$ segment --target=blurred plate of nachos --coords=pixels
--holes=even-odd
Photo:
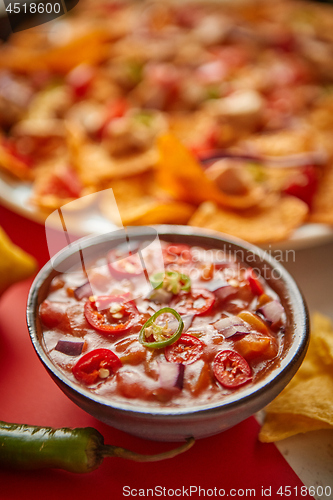
[[[16,33],[0,46],[0,198],[4,204],[28,217],[43,221],[48,214],[65,204],[92,193],[112,188],[124,225],[168,223],[193,225],[227,233],[260,245],[307,246],[332,238],[333,212],[333,74],[331,62],[333,55],[333,10],[331,6],[298,1],[221,3],[217,2],[97,1],[81,0],[71,14],[36,28]],[[101,208],[103,217],[112,222],[112,209],[106,201]]]

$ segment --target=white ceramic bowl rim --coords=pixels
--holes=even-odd
[[[210,231],[204,231],[186,226],[176,226],[160,225],[151,227],[157,230],[159,237],[165,241],[178,242],[218,249],[222,245],[229,244],[233,247],[244,251],[257,258],[259,264],[267,264],[278,271],[280,276],[279,280],[288,291],[287,301],[283,305],[293,312],[293,324],[289,327],[294,329],[290,348],[280,360],[277,366],[254,385],[246,386],[241,390],[224,397],[220,402],[216,402],[182,408],[174,407],[155,407],[143,404],[138,405],[118,401],[114,402],[94,394],[80,385],[72,382],[55,366],[47,354],[38,338],[36,323],[36,315],[39,304],[39,288],[54,270],[50,261],[40,270],[33,283],[28,297],[27,308],[27,323],[32,343],[40,359],[56,381],[66,385],[70,392],[77,393],[86,398],[111,409],[129,412],[144,417],[151,416],[162,417],[175,415],[189,418],[190,416],[197,417],[200,413],[228,411],[234,407],[243,406],[254,397],[258,397],[270,390],[271,386],[283,381],[290,369],[290,364],[299,366],[305,354],[309,339],[309,321],[307,307],[301,293],[294,280],[284,267],[265,251],[241,240],[223,234]],[[81,248],[104,243],[112,238],[112,233],[82,238],[59,252],[56,257],[65,259],[76,253]],[[133,238],[144,238],[145,227],[135,227],[127,228]]]

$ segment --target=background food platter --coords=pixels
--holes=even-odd
[[[30,201],[32,193],[32,185],[26,182],[18,181],[4,173],[0,173],[0,203],[16,213],[18,213],[24,217],[38,222],[43,224],[48,215],[43,209],[33,205]],[[263,245],[266,248],[297,249],[313,247],[328,241],[333,240],[333,227],[323,224],[306,224],[297,228],[290,238],[272,244],[269,242]],[[91,234],[93,224],[88,215],[84,220],[80,221],[77,228],[82,235]],[[109,230],[110,226],[116,226],[101,213],[99,215],[99,226],[97,231]],[[0,19],[4,12],[4,5],[3,0],[0,0]],[[226,0],[212,0],[213,3],[222,3]],[[97,214],[93,214],[95,218]]]
[[[49,214],[35,207],[30,203],[31,189],[31,184],[24,182],[19,182],[2,172],[0,174],[0,203],[14,212],[19,214],[29,219],[43,224]],[[324,224],[305,224],[298,228],[289,239],[277,243],[262,245],[264,248],[288,250],[289,249],[295,249],[309,248],[333,240],[333,228]],[[83,221],[79,218],[79,225],[75,228],[84,236],[92,233],[90,221],[86,219]],[[98,230],[102,232],[109,231],[113,224],[101,214],[98,226]],[[94,214],[94,221],[96,221],[96,214]]]

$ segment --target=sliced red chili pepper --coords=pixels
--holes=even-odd
[[[202,341],[195,337],[191,335],[187,334],[183,334],[176,342],[165,348],[165,356],[167,361],[175,363],[190,364],[199,359],[204,349],[204,345]]]
[[[118,335],[128,331],[132,327],[139,322],[140,315],[134,302],[123,296],[101,296],[96,298],[93,300],[89,299],[86,303],[84,309],[85,317],[89,324],[98,331],[107,335]]]
[[[142,275],[144,271],[138,254],[123,255],[119,255],[116,251],[111,251],[113,252],[109,252],[107,259],[108,259],[108,266],[111,274],[116,278],[120,280],[123,279],[130,279],[134,277],[137,277]]]
[[[79,359],[72,369],[73,374],[78,381],[89,385],[104,379],[113,374],[122,366],[122,363],[118,357],[109,349],[97,349],[89,352]]]
[[[235,388],[247,383],[252,380],[252,374],[250,366],[242,356],[236,352],[231,350],[225,350],[219,352],[215,357],[213,367],[215,377],[222,386],[226,388]]]
[[[210,311],[215,301],[215,294],[206,289],[202,288],[192,288],[190,292],[182,291],[173,298],[170,304],[175,310],[181,314],[190,314],[198,316],[206,313]]]
[[[248,280],[252,293],[259,296],[263,294],[264,293],[264,289],[258,277],[255,272],[252,268],[249,268],[246,273],[246,279]]]
[[[165,265],[172,264],[180,265],[185,264],[189,264],[192,260],[192,255],[190,246],[183,244],[170,244],[163,250],[163,254],[164,260]]]

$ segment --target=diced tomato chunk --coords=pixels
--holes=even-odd
[[[58,276],[56,276],[52,281],[50,285],[49,291],[52,292],[60,289],[64,287],[65,283],[65,281]]]
[[[249,268],[246,273],[246,278],[250,284],[251,290],[254,295],[262,295],[264,292],[264,288],[255,272],[252,268]]]
[[[215,271],[213,263],[206,263],[202,265],[201,272],[201,277],[200,275],[201,280],[205,281],[209,281],[213,279],[214,275],[214,271]]]
[[[84,317],[82,308],[79,304],[70,306],[66,303],[58,302],[53,302],[46,300],[40,305],[39,313],[42,323],[49,328],[57,328],[65,333],[80,336],[84,334],[89,327]]]
[[[273,358],[276,356],[278,349],[276,340],[270,336],[266,336],[254,333],[246,335],[239,340],[235,342],[235,346],[240,354],[247,360],[251,360],[258,357]]]
[[[146,357],[146,353],[147,349],[144,348],[140,343],[136,343],[136,345],[126,350],[124,354],[120,357],[120,360],[124,363],[130,364],[133,365],[137,365],[145,361]]]
[[[195,396],[199,395],[209,387],[212,381],[211,371],[209,363],[204,363],[201,368],[199,372],[195,374],[195,376],[185,378],[184,385],[185,389],[187,389]]]
[[[66,308],[66,326],[68,323],[68,329],[70,334],[77,336],[83,336],[89,327],[89,326],[85,318],[82,306],[79,304]]]
[[[262,293],[258,299],[258,303],[257,308],[258,309],[267,303],[273,300],[272,299],[272,298],[266,294],[264,292],[263,295]]]
[[[237,315],[246,322],[255,330],[261,333],[266,334],[268,333],[268,328],[267,326],[261,318],[255,314],[249,311],[243,311]]]
[[[147,399],[151,393],[150,389],[140,380],[137,373],[130,371],[121,371],[116,374],[117,384],[118,389],[121,394],[126,397],[131,399],[136,398]]]
[[[39,311],[39,315],[41,320],[44,325],[50,328],[53,328],[57,326],[60,322],[63,314],[53,308],[53,304],[46,300],[40,305]]]

